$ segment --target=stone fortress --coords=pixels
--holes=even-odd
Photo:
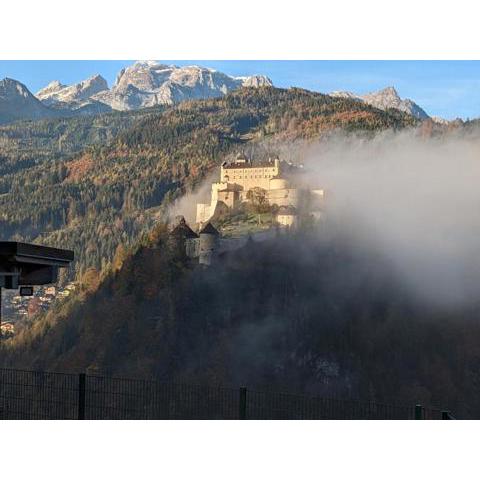
[[[227,213],[242,205],[260,201],[273,213],[275,220],[274,225],[279,227],[294,228],[299,224],[299,218],[312,217],[318,220],[323,214],[324,189],[310,188],[308,174],[302,168],[287,162],[282,162],[277,158],[255,163],[239,154],[234,162],[221,164],[220,181],[212,184],[210,203],[197,204],[196,221],[198,228],[198,233],[191,229],[183,216],[177,216],[170,232],[170,237],[175,245],[179,246],[185,255],[203,265],[210,265],[224,252],[242,247],[250,238],[261,241],[272,237],[275,229],[255,232],[248,237],[222,238],[219,232],[209,221],[217,214]]]
[[[303,168],[287,162],[281,161],[277,158],[261,162],[254,162],[239,154],[234,162],[223,162],[220,171],[220,181],[212,184],[210,203],[197,203],[196,222],[202,226],[211,219],[215,214],[235,209],[239,205],[261,199],[265,203],[276,208],[276,221],[280,226],[293,227],[297,224],[299,209],[307,203],[314,209],[310,213],[316,216],[321,215],[321,206],[324,196],[324,189],[308,188]]]

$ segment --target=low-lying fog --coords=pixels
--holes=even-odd
[[[480,295],[480,144],[476,137],[429,139],[423,138],[414,132],[380,134],[372,140],[337,137],[311,148],[305,159],[306,166],[319,184],[327,190],[327,209],[329,219],[353,240],[374,249],[389,259],[411,288],[425,299],[441,305],[453,306],[476,300]]]
[[[476,135],[464,136],[452,134],[438,138],[425,138],[416,131],[398,133],[384,133],[372,138],[338,135],[313,145],[302,143],[249,147],[248,156],[254,158],[272,148],[283,159],[304,163],[310,184],[326,189],[326,210],[328,222],[362,248],[372,249],[391,263],[413,292],[423,299],[440,306],[456,307],[480,298],[480,140]],[[196,202],[209,200],[210,185],[219,176],[217,171],[202,184],[199,190],[180,199],[171,210],[170,215],[184,214],[189,222],[194,222]]]

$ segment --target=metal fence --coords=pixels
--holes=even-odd
[[[78,375],[31,371],[0,369],[0,419],[78,419],[78,406],[79,402],[78,387]]]
[[[253,391],[243,387],[239,389],[220,387],[166,383],[134,379],[112,378],[81,374],[67,374],[5,369],[0,369],[0,419],[164,419],[255,419],[259,420],[276,419],[311,419],[454,419],[449,412],[417,405],[399,406],[368,402],[333,399],[287,393]]]
[[[239,399],[238,390],[218,387],[176,384],[140,380],[86,376],[85,409],[85,418],[90,419],[237,419],[239,412]]]

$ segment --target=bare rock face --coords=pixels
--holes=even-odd
[[[419,119],[426,119],[430,117],[428,115],[423,109],[410,99],[401,99],[394,87],[387,87],[387,88],[374,92],[363,95],[359,95],[349,92],[336,91],[329,94],[330,96],[340,98],[347,98],[359,100],[382,110],[394,108],[411,115]]]
[[[121,70],[118,75],[115,84],[111,90],[102,91],[91,98],[108,105],[115,110],[130,110],[161,105],[169,105],[183,101],[193,99],[218,97],[243,86],[273,86],[271,80],[263,76],[244,77],[238,78],[232,77],[212,69],[196,66],[179,67],[172,65],[161,64],[154,61],[147,61],[143,62],[137,62],[131,66]]]
[[[245,87],[252,87],[256,88],[263,87],[269,87],[273,86],[273,84],[271,80],[267,76],[261,75],[255,75],[253,76],[240,78],[242,79],[242,86]]]
[[[6,78],[0,81],[0,123],[7,123],[19,120],[35,120],[55,116],[55,112],[51,110],[40,102],[28,89],[24,84],[10,78]]]
[[[247,77],[232,77],[212,69],[196,66],[179,67],[172,65],[161,64],[154,61],[141,61],[121,70],[117,76],[114,86],[110,90],[103,76],[97,75],[74,85],[66,86],[57,81],[53,81],[35,95],[46,105],[59,110],[68,110],[78,113],[82,110],[89,112],[99,110],[133,110],[161,105],[171,105],[185,100],[216,97],[224,95],[233,90],[243,87],[251,87],[274,86],[267,76],[258,75]]]
[[[83,81],[73,85],[68,86],[64,85],[57,81],[51,82],[44,88],[37,92],[36,97],[48,106],[54,106],[57,108],[68,108],[74,110],[85,107],[91,103],[91,97],[100,92],[108,90],[108,86],[106,80],[98,74]]]
[[[388,87],[380,91],[367,94],[362,97],[365,102],[380,109],[385,110],[389,108],[395,108],[399,110],[410,114],[420,119],[424,119],[429,118],[425,111],[410,99],[401,99],[394,87]]]
[[[45,87],[38,92],[34,95],[40,100],[45,102],[50,98],[55,97],[59,92],[68,87],[68,86],[62,84],[56,80],[51,82]]]

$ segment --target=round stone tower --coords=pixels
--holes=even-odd
[[[203,227],[199,233],[199,263],[206,265],[211,265],[216,248],[219,235],[219,233],[213,226],[210,222]]]

